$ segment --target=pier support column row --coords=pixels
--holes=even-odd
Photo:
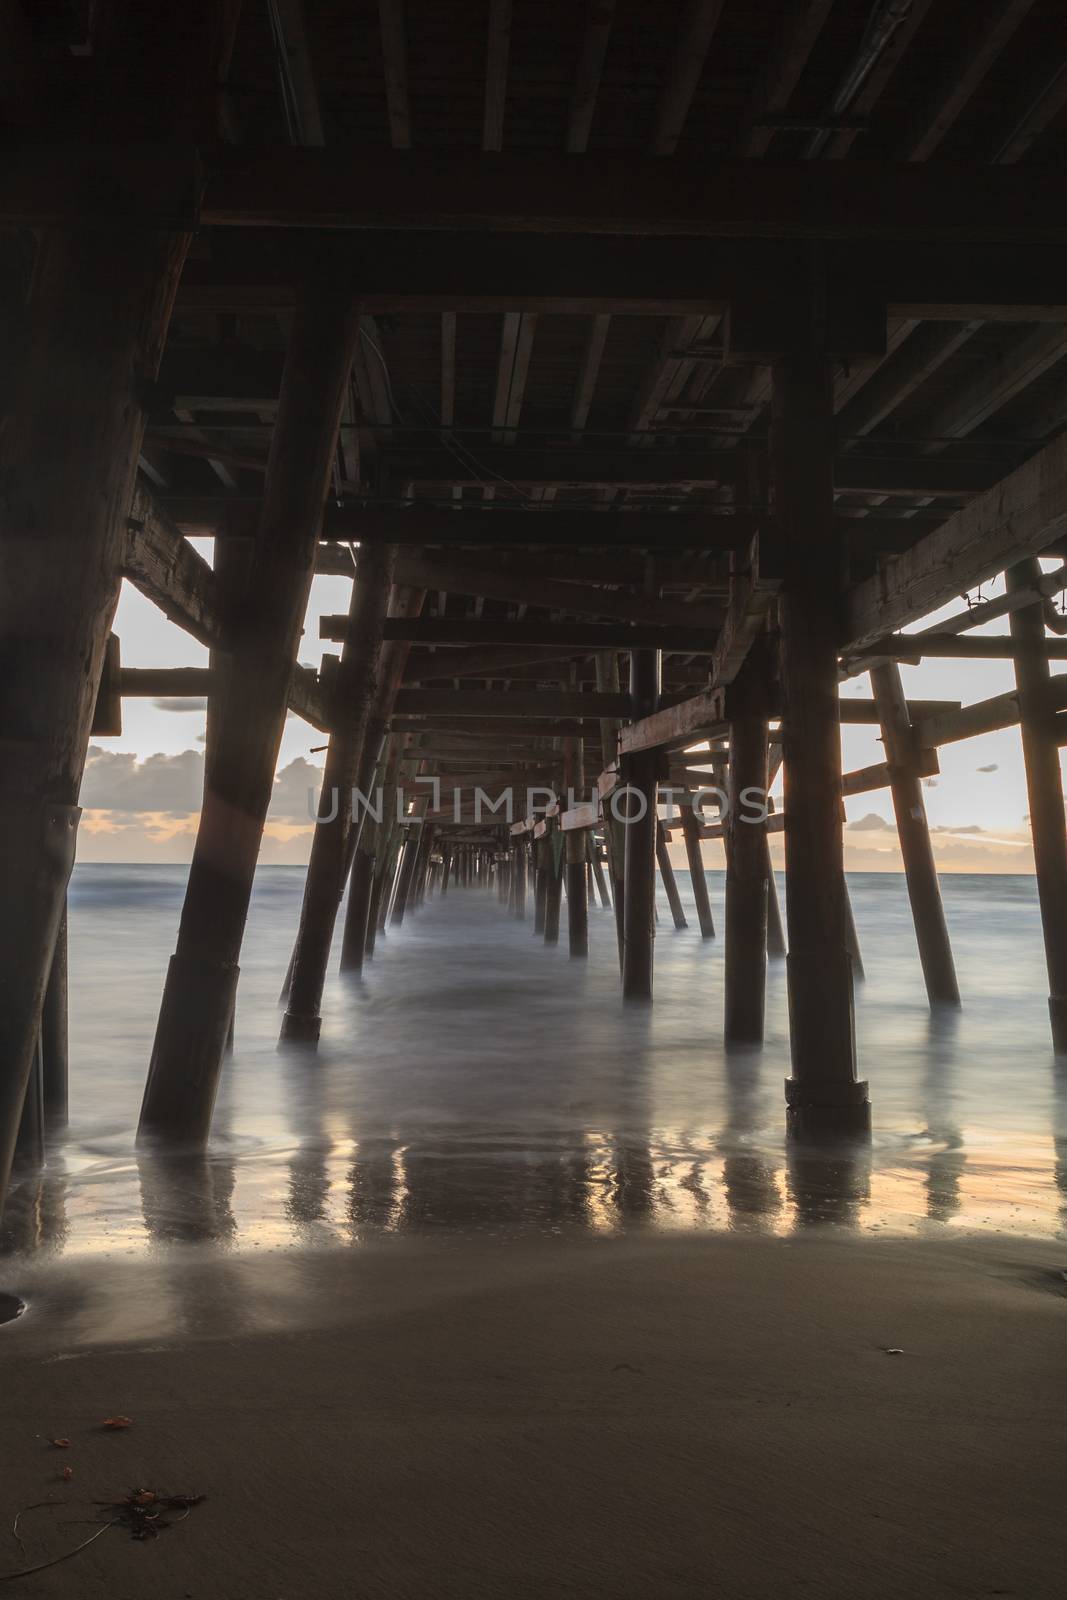
[[[208,1134],[237,981],[240,950],[314,565],[322,514],[358,329],[351,287],[325,282],[309,286],[294,315],[270,448],[259,529],[242,606],[232,630],[231,661],[218,714],[218,744],[205,763],[205,793],[175,953],[168,971],[141,1116],[141,1134],[201,1144]]]
[[[798,354],[774,362],[771,450],[772,511],[782,539],[783,583],[780,605],[786,834],[785,855],[789,952],[787,958],[792,1069],[787,1085],[790,1130],[800,1138],[866,1134],[870,1126],[867,1086],[856,1078],[852,966],[847,946],[837,649],[843,568],[833,515],[833,416],[831,363],[822,354]]]

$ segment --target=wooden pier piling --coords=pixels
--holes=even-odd
[[[325,282],[310,285],[293,319],[267,469],[259,528],[241,614],[233,627],[225,696],[218,712],[218,750],[205,768],[205,792],[175,952],[168,972],[141,1114],[141,1135],[200,1144],[207,1138],[236,988],[241,945],[315,559],[323,507],[358,328],[351,291]]]
[[[586,835],[583,829],[568,829],[564,836],[565,864],[568,919],[568,946],[571,957],[580,959],[588,956],[588,914],[589,902],[586,867]],[[584,797],[584,753],[582,740],[569,736],[563,740],[563,782],[568,806],[582,801]]]
[[[374,698],[378,687],[383,628],[396,560],[395,545],[372,545],[361,557],[352,597],[348,630],[334,684],[331,723],[333,730],[328,746],[319,809],[314,832],[295,949],[288,1005],[282,1021],[281,1038],[306,1043],[317,1041],[321,1028],[321,1001],[335,925],[351,855],[350,837],[364,819],[353,816],[353,789],[358,787],[361,763],[372,773],[378,756],[377,746],[363,762]]]
[[[790,1130],[802,1140],[866,1134],[870,1126],[867,1086],[856,1078],[851,958],[847,948],[836,639],[842,571],[833,518],[833,412],[830,362],[818,352],[780,359],[774,363],[771,462],[773,509],[783,544],[784,579],[780,607],[785,789],[785,841],[789,954],[787,958],[792,1065],[787,1094]]]
[[[700,834],[700,825],[692,804],[692,796],[687,794],[683,802],[681,820],[693,895],[702,939],[715,938],[715,929],[702,853]]]
[[[623,826],[616,816],[609,802],[604,811],[604,831],[608,868],[612,884],[612,902],[614,911],[620,971],[622,966],[624,945],[624,862],[625,858]],[[618,656],[614,651],[600,651],[595,658],[596,684],[598,693],[618,693],[620,688]],[[604,718],[600,723],[602,754],[605,763],[612,764],[618,761],[619,721],[614,718]]]
[[[1019,692],[1022,741],[1031,830],[1049,988],[1049,1013],[1053,1043],[1057,1053],[1067,1053],[1067,841],[1058,736],[1045,640],[1044,606],[1036,603],[1011,611],[1009,625],[1015,652],[1015,674]],[[1036,589],[1041,573],[1036,558],[1010,566],[1005,576],[1009,593]]]
[[[871,668],[871,683],[880,720],[897,828],[922,970],[930,1004],[960,1005],[960,996],[918,771],[919,754],[897,663],[885,662]]]
[[[622,971],[623,994],[626,999],[652,1001],[655,927],[655,888],[657,821],[657,752],[652,748],[626,756],[622,771],[626,792],[624,796],[624,937]],[[652,649],[631,651],[630,689],[634,718],[649,716],[658,708],[660,678],[660,654]]]
[[[680,931],[688,927],[669,853],[668,843],[663,822],[658,819],[656,834],[656,859],[675,929]]]
[[[544,941],[546,945],[555,945],[559,942],[563,884],[563,851],[559,847],[560,837],[557,826],[554,822],[545,838],[547,848]]]
[[[764,1033],[767,943],[767,889],[766,800],[768,783],[767,708],[764,659],[753,652],[730,692],[728,701],[730,721],[730,756],[728,772],[728,840],[725,903],[725,1040],[734,1043],[761,1043]]]

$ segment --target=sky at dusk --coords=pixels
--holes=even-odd
[[[122,736],[93,739],[83,789],[79,860],[187,862],[191,853],[201,792],[205,711],[204,702],[125,699]],[[926,782],[924,792],[938,863],[943,871],[1032,872],[1019,730],[1015,727],[942,748],[941,774]],[[292,715],[287,720],[262,858],[266,863],[306,862],[310,836],[307,797],[318,781],[324,735]],[[152,603],[125,582],[115,623],[124,667],[207,666],[207,651],[165,618]],[[1014,688],[1012,665],[1006,661],[931,660],[918,667],[900,668],[909,697],[977,701]],[[900,870],[889,792],[881,791],[847,800],[846,856],[851,870]],[[348,610],[350,581],[336,577],[315,577],[300,653],[301,662],[317,666],[324,652],[317,627],[320,615]],[[843,726],[843,769],[852,770],[884,759],[876,726]],[[843,697],[871,695],[867,676],[843,684]],[[720,845],[705,845],[708,866],[722,866]],[[975,632],[1003,635],[1008,629],[1003,618]],[[210,560],[211,540],[193,540],[196,547]],[[998,582],[981,589],[983,600],[1002,591]],[[959,600],[927,620],[959,611]],[[1067,669],[1067,663],[1053,663],[1053,671]],[[781,840],[773,842],[780,863]]]

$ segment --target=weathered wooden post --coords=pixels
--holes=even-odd
[[[615,918],[620,970],[622,966],[624,943],[624,829],[608,802],[604,811],[605,844],[612,883],[612,896]],[[620,686],[618,658],[614,651],[600,651],[595,655],[596,686],[599,693],[618,693]],[[601,719],[600,724],[602,754],[604,762],[609,765],[617,759],[619,723],[617,719]]]
[[[410,650],[410,640],[390,640],[381,647],[374,696],[363,737],[354,786],[360,795],[369,796],[376,779],[381,773],[383,805],[386,788],[390,791],[389,804],[395,809],[394,787],[401,749],[399,740],[388,741],[389,756],[383,763],[383,752],[387,747],[387,730]],[[350,874],[352,881],[346,913],[340,960],[341,972],[361,970],[371,932],[368,922],[379,854],[380,828],[391,829],[392,816],[378,820],[362,808],[348,831],[346,875]],[[412,617],[420,614],[425,596],[424,590],[396,585],[390,591],[388,617]],[[359,860],[360,854],[372,860]]]
[[[688,926],[682,905],[669,853],[668,843],[663,822],[658,819],[656,835],[656,858],[674,924],[675,930],[685,930]]]
[[[549,820],[547,833],[545,837],[547,870],[544,935],[546,945],[558,944],[559,938],[563,883],[563,859],[562,840],[556,820]]]
[[[786,957],[787,948],[769,843],[765,830],[764,848],[766,857],[765,864],[767,895],[767,937],[766,944],[768,958],[779,959]]]
[[[833,517],[833,420],[831,363],[819,350],[782,357],[774,362],[771,461],[772,511],[783,542],[783,585],[780,603],[786,829],[785,838],[789,951],[787,959],[793,1073],[787,1085],[790,1130],[801,1138],[864,1134],[870,1129],[867,1085],[856,1080],[851,959],[847,950],[838,696],[837,641],[842,566]]]
[[[546,837],[543,835],[535,840],[534,851],[535,875],[534,916],[533,932],[535,936],[544,936],[547,901],[550,846]]]
[[[586,842],[584,829],[568,829],[564,835],[569,947],[569,954],[574,958],[585,958],[588,954],[588,893],[586,879]],[[584,757],[583,740],[567,736],[563,741],[563,780],[567,806],[581,803],[584,790]]]
[[[918,752],[897,661],[887,661],[869,671],[889,769],[889,781],[904,867],[921,965],[930,1005],[959,1005],[960,995],[937,874],[918,769]]]
[[[283,1018],[281,1038],[308,1043],[318,1039],[321,1029],[321,999],[337,915],[350,856],[349,839],[364,817],[353,817],[353,790],[357,786],[381,665],[383,629],[396,560],[396,546],[372,543],[360,556],[358,573],[354,583],[347,630],[331,699],[330,720],[331,730],[297,937],[288,1006]],[[372,771],[379,752],[376,745],[366,766]]]
[[[442,842],[442,863],[440,883],[440,894],[442,898],[447,895],[450,871],[452,863],[452,845],[447,839]]]
[[[754,648],[727,696],[727,713],[730,723],[727,826],[729,842],[725,898],[725,1040],[737,1043],[761,1043],[764,1033],[767,933],[767,866],[765,811],[768,773],[767,742],[767,699],[764,658]]]
[[[1037,885],[1049,986],[1049,1012],[1054,1050],[1067,1053],[1067,841],[1056,716],[1050,693],[1050,679],[1042,606],[1032,605],[1010,612],[1009,625],[1015,648],[1015,673],[1019,694],[1022,740]],[[1005,575],[1009,592],[1035,588],[1041,575],[1038,560],[1030,559],[1011,567]]]
[[[515,839],[513,853],[513,872],[514,882],[513,913],[517,920],[525,920],[527,912],[527,855],[525,835],[520,835]]]
[[[715,930],[702,854],[699,819],[693,807],[693,797],[687,794],[682,807],[682,826],[694,899],[702,939],[715,937]]]
[[[407,831],[402,848],[400,865],[391,913],[389,919],[391,926],[400,926],[403,922],[408,909],[419,856],[422,834],[421,815],[417,814],[407,822]]]
[[[150,396],[190,235],[198,186],[193,147],[214,137],[214,91],[226,25],[235,8],[193,0],[179,16],[116,0],[97,33],[87,105],[100,146],[113,141],[100,172],[99,204],[66,227],[41,230],[28,302],[16,309],[21,325],[18,357],[7,362],[0,460],[0,633],[3,643],[0,731],[4,752],[0,782],[0,873],[5,902],[0,913],[0,1205],[40,1032],[42,1010],[74,855],[78,794],[128,534],[127,521]],[[124,147],[134,143],[158,149],[152,209],[138,213],[110,197],[123,195]]]
[[[416,870],[410,896],[409,909],[418,909],[425,901],[436,827],[433,822],[423,824],[419,853],[416,864]]]
[[[299,639],[313,572],[322,514],[358,328],[351,287],[326,281],[308,285],[294,316],[269,456],[258,535],[241,614],[234,627],[224,701],[219,707],[218,751],[205,765],[205,794],[175,952],[168,973],[141,1115],[141,1134],[200,1143],[207,1138],[238,975],[238,962],[263,827],[270,798]]]
[[[655,874],[656,864],[658,753],[653,749],[630,754],[623,761],[624,795],[624,938],[622,972],[624,998],[648,1001],[652,1000],[655,923]],[[631,650],[630,690],[634,721],[651,714],[658,706],[660,679],[660,653],[654,650]]]
[[[604,873],[598,845],[594,835],[590,832],[589,839],[590,865],[593,879],[599,899],[600,909],[612,909],[612,903]]]

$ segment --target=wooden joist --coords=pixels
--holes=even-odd
[[[714,631],[675,625],[607,624],[530,619],[508,619],[422,617],[406,619],[387,619],[385,638],[406,639],[422,644],[515,647],[562,648],[591,652],[602,649],[656,648],[668,651],[699,654],[711,652],[715,637]],[[347,617],[328,615],[321,618],[320,633],[324,640],[342,638]],[[446,669],[454,663],[451,652],[440,655],[439,662]]]
[[[1010,636],[976,636],[971,634],[924,633],[898,634],[876,641],[869,653],[874,656],[916,664],[925,658],[1012,660],[1017,653],[1017,647]],[[1048,638],[1044,652],[1049,660],[1067,660],[1067,639]]]
[[[561,830],[567,832],[587,829],[595,827],[599,819],[599,811],[595,802],[590,801],[581,803],[560,813],[559,824]]]
[[[845,647],[852,653],[919,619],[990,578],[1018,560],[1046,549],[1067,527],[1067,438],[1067,434],[1053,441],[1005,479],[946,520],[942,526],[919,541],[911,550],[887,560],[880,571],[850,589],[846,600]]]
[[[878,724],[880,720],[875,700],[868,697],[850,697],[839,700],[839,721],[845,725],[858,725]],[[961,710],[959,701],[914,699],[908,702],[909,715],[913,723],[924,718],[953,714]]]
[[[624,716],[629,708],[629,696],[575,691],[466,691],[411,689],[402,688],[397,695],[395,709],[398,716],[421,716],[433,714],[459,718],[599,718]]]
[[[620,729],[619,749],[622,754],[653,748],[683,745],[726,732],[728,726],[726,698],[723,689],[709,689]],[[847,724],[874,724],[879,720],[874,700],[867,698],[847,698],[839,701],[841,722]],[[954,714],[960,710],[959,702],[916,700],[909,703],[913,722],[928,717]]]
[[[737,451],[689,447],[636,450],[569,446],[534,449],[522,444],[513,446],[494,445],[478,451],[478,469],[462,464],[448,448],[432,446],[416,452],[406,449],[383,449],[380,459],[394,482],[426,487],[448,483],[475,490],[483,487],[482,473],[529,491],[548,486],[563,489],[623,487],[651,491],[685,486],[712,489],[733,483],[738,464]],[[840,492],[880,495],[906,494],[954,499],[986,490],[1003,476],[1007,466],[985,459],[947,460],[920,451],[891,457],[853,452],[839,456],[834,465],[834,486]],[[206,456],[210,449],[240,466],[255,469],[257,459],[242,451],[220,452],[214,447],[178,439],[178,445],[185,453]]]
[[[353,163],[349,151],[240,146],[214,149],[199,206],[194,150],[81,145],[27,145],[9,152],[0,193],[0,219],[19,226],[64,225],[91,209],[95,221],[127,217],[132,209],[156,225],[385,229],[447,228],[501,231],[747,237],[1033,243],[1064,242],[1064,184],[1055,169],[1032,171],[1023,186],[1011,172],[973,165],[818,162],[780,163],[661,161],[624,154],[586,155],[580,160],[528,152],[378,151],[373,164]]]
[[[379,231],[369,253],[361,236],[335,236],[330,247],[340,270],[347,263],[360,287],[360,303],[369,313],[537,311],[556,314],[674,316],[724,314],[737,293],[758,280],[770,296],[793,291],[803,264],[803,246],[772,239],[652,237],[483,234],[474,253],[467,238],[440,230],[419,232]],[[973,245],[966,250],[943,244],[828,240],[821,247],[830,282],[865,285],[895,320],[1061,322],[1067,319],[1067,250],[1054,246],[1024,252],[1003,244]],[[192,312],[277,314],[292,308],[309,265],[321,256],[321,239],[295,231],[275,237],[267,254],[255,234],[230,236],[224,259],[188,262],[178,293],[178,309]]]
[[[411,503],[407,506],[339,503],[326,506],[322,537],[363,543],[380,541],[408,545],[497,544],[614,547],[732,550],[751,537],[755,521],[749,515],[684,512],[676,515],[652,512],[494,507],[488,515],[481,509],[458,511]]]
[[[397,564],[397,582],[417,588],[478,596],[646,625],[654,623],[689,628],[717,630],[720,620],[719,612],[706,607],[622,593],[616,590],[536,576],[531,570],[469,565],[452,559],[440,560],[403,556]]]
[[[659,710],[620,729],[619,740],[619,753],[624,755],[655,748],[687,743],[713,731],[725,731],[724,698],[722,689],[709,689],[676,705]]]

